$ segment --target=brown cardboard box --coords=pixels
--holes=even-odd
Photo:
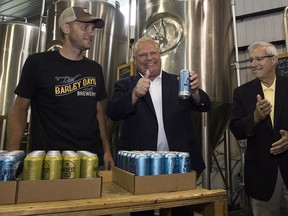
[[[98,175],[102,177],[102,181],[103,183],[108,182],[112,182],[112,171],[110,170],[108,171],[98,171]]]
[[[143,176],[136,176],[133,174],[125,171],[117,167],[113,167],[112,174],[113,181],[131,193],[135,195],[166,192],[177,191],[188,190],[196,188],[196,172],[194,171],[188,173],[170,174],[165,175]]]
[[[1,181],[0,184],[0,204],[15,204],[16,192],[17,185],[17,181]]]
[[[39,202],[51,201],[70,200],[81,199],[100,198],[101,196],[102,182],[102,178],[80,178],[78,179],[70,179],[48,180],[36,180],[38,181],[26,180],[18,181],[18,190],[16,203],[20,203]]]

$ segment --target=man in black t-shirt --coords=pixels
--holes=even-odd
[[[103,109],[103,100],[107,97],[101,65],[83,56],[83,51],[90,48],[94,35],[94,29],[104,27],[104,21],[91,15],[86,8],[76,7],[70,7],[63,11],[59,18],[59,26],[64,38],[63,47],[58,51],[54,51],[34,54],[28,57],[23,67],[20,81],[15,91],[17,97],[10,111],[8,118],[7,143],[7,149],[12,150],[19,149],[24,130],[26,125],[28,108],[31,104],[31,150],[87,150],[98,154],[99,160],[99,165],[112,166],[114,162],[110,151],[110,147],[107,135],[105,116]]]

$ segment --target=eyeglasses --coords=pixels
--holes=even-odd
[[[246,61],[250,61],[248,62],[253,63],[254,59],[256,62],[261,62],[262,61],[266,58],[274,57],[274,55],[267,55],[265,56],[259,56],[254,58],[250,58]]]

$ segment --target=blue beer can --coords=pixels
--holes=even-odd
[[[149,150],[146,150],[142,151],[142,153],[150,155],[154,153],[156,153],[156,151]],[[157,151],[157,153],[158,153],[158,152]]]
[[[126,156],[125,159],[126,159],[125,162],[125,170],[128,172],[132,171],[131,170],[131,158],[132,152],[128,151]]]
[[[168,153],[164,155],[164,174],[170,174],[177,173],[177,154],[173,153]]]
[[[119,150],[117,154],[117,167],[123,169],[122,166],[123,168],[123,161],[122,163],[123,156],[124,155],[122,155],[124,151],[123,150]]]
[[[178,173],[184,173],[191,172],[191,167],[190,154],[187,152],[179,152],[178,155]]]
[[[16,150],[18,151],[11,151],[6,153],[2,153],[0,156],[0,181],[12,181],[16,180],[17,176],[17,173],[22,173],[21,172],[21,170],[17,170],[22,168],[23,162],[25,155],[24,151],[20,151]]]
[[[128,167],[127,163],[128,159],[127,160],[128,154],[130,152],[126,151],[123,151],[121,155],[122,155],[121,164],[121,169],[122,169],[126,171],[127,171],[127,167]]]
[[[152,175],[159,175],[164,173],[163,169],[164,163],[164,156],[162,154],[158,153],[152,153],[154,154],[150,154],[149,161],[149,174]]]
[[[136,173],[135,160],[137,154],[140,154],[137,152],[133,152],[132,150],[130,158],[129,171],[129,172],[135,174]]]
[[[190,97],[190,74],[189,70],[185,69],[182,69],[179,74],[179,89],[178,96],[183,99],[186,99]]]
[[[135,155],[135,162],[134,160],[135,168],[135,175],[138,176],[144,176],[149,175],[149,157],[148,155],[143,153],[140,153]]]

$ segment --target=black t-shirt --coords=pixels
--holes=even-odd
[[[103,75],[102,68],[98,63],[85,57],[79,61],[73,61],[62,57],[58,51],[52,51],[50,52],[38,53],[28,57],[23,67],[20,81],[15,91],[17,95],[31,100],[31,146],[32,150],[87,150],[98,154],[103,154],[98,122],[96,116],[97,112],[96,107],[97,101],[101,101],[107,97]]]

